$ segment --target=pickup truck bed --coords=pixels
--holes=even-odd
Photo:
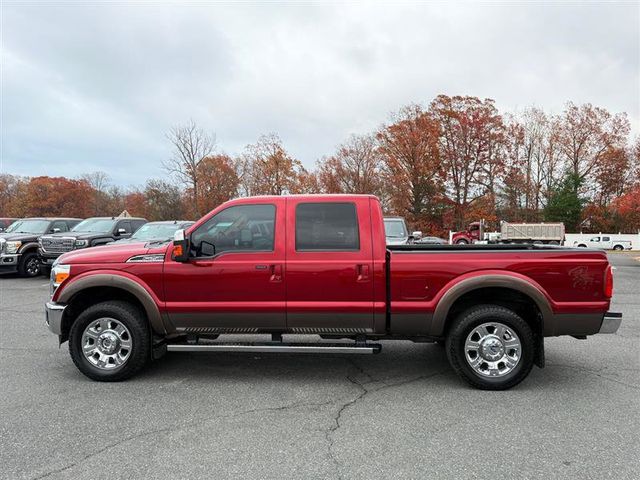
[[[99,247],[63,255],[52,272],[52,299],[47,304],[47,324],[62,342],[69,340],[70,354],[81,371],[95,380],[119,380],[130,376],[166,349],[176,351],[237,350],[244,351],[346,352],[344,345],[292,345],[282,342],[282,334],[317,334],[326,339],[347,338],[355,341],[349,351],[375,353],[381,349],[367,342],[383,339],[404,339],[447,343],[446,352],[455,371],[478,388],[506,389],[520,382],[534,365],[544,365],[544,337],[562,335],[585,336],[617,330],[621,317],[608,311],[612,290],[612,274],[605,253],[593,250],[516,245],[386,245],[382,211],[378,199],[367,194],[238,198],[220,206],[177,237],[173,244],[130,244]],[[245,344],[239,349],[215,339],[227,333],[242,334],[271,333],[274,340],[267,345]]]

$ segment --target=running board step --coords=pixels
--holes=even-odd
[[[289,344],[277,342],[270,343],[243,343],[225,344],[221,343],[215,344],[166,344],[167,351],[180,352],[260,352],[287,353],[331,353],[354,354],[376,354],[380,352],[382,348],[380,344],[364,344],[360,345],[350,344],[305,344],[301,343],[295,344]]]

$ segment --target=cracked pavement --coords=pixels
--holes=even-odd
[[[314,478],[330,479],[407,478],[483,478],[490,472],[492,478],[638,478],[640,443],[640,263],[627,255],[610,255],[617,268],[613,310],[624,312],[623,324],[617,335],[595,336],[583,342],[569,337],[546,340],[547,368],[535,369],[524,383],[508,392],[483,392],[469,388],[453,374],[439,345],[384,341],[382,354],[372,356],[268,354],[200,354],[170,353],[130,381],[113,384],[92,383],[74,368],[64,344],[61,350],[43,325],[43,306],[48,289],[45,279],[0,278],[0,479],[237,478],[285,479]]]

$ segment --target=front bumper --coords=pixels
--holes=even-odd
[[[616,332],[620,326],[622,319],[622,313],[612,312],[606,312],[603,318],[600,329],[598,333],[603,334],[612,334]]]
[[[58,336],[62,334],[62,321],[66,305],[61,305],[54,302],[47,302],[45,305],[45,322],[50,331]]]
[[[57,253],[47,252],[43,251],[42,248],[39,248],[38,252],[42,264],[45,265],[51,266],[59,256],[66,252]]]
[[[4,253],[0,255],[0,268],[16,269],[19,262],[19,257],[20,259],[21,254],[8,254]]]

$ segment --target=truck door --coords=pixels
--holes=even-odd
[[[191,249],[189,261],[185,263],[175,262],[167,258],[164,269],[164,287],[167,311],[171,321],[179,330],[196,333],[249,332],[260,329],[285,329],[284,243],[285,223],[284,198],[266,199],[226,206],[215,213],[191,232]]]
[[[368,198],[357,202],[332,197],[307,200],[290,197],[287,201],[287,249],[286,272],[287,302],[287,328],[307,333],[321,332],[334,333],[365,333],[373,330],[373,257],[371,224]]]

